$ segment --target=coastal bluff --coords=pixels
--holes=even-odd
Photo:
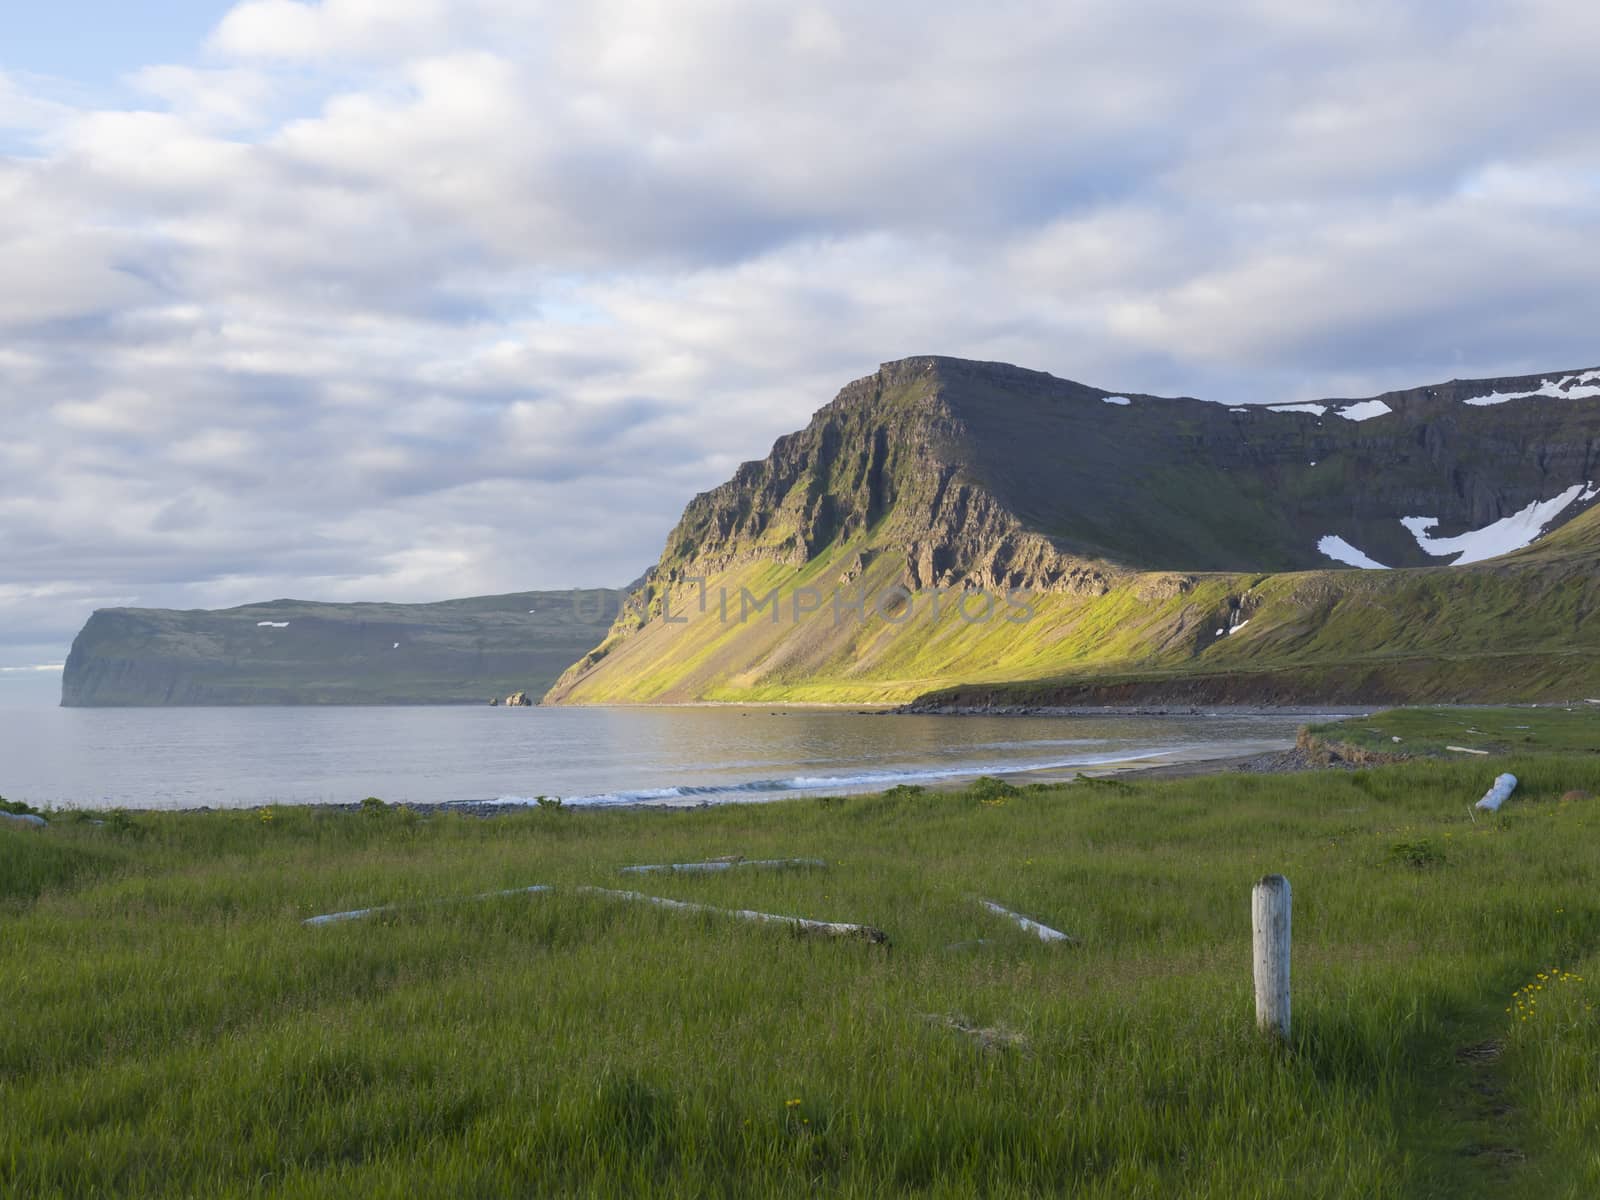
[[[95,611],[75,639],[63,673],[61,704],[66,707],[275,705],[482,704],[486,696],[525,692],[538,696],[573,662],[602,638],[618,612],[623,593],[615,589],[522,592],[425,603],[325,603],[284,599],[221,610],[112,608]]]

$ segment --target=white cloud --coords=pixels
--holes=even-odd
[[[9,130],[40,132],[47,130],[69,115],[71,111],[67,106],[31,92],[26,83],[7,71],[0,70],[0,131]]]
[[[165,102],[172,111],[192,121],[201,128],[232,129],[252,126],[264,118],[277,90],[270,76],[263,71],[248,69],[204,69],[168,64],[145,67],[134,74],[129,81],[137,90]]]
[[[293,0],[247,0],[230,9],[210,39],[214,50],[247,59],[314,60],[350,55],[381,58],[386,55],[424,46],[449,32],[449,5],[443,0],[324,0],[320,4]]]

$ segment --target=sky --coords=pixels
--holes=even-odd
[[[1568,0],[1518,2],[1075,0],[1074,4],[721,0],[283,0],[145,5],[64,1],[7,12],[0,64],[0,689],[50,686],[75,632],[97,606],[218,607],[271,598],[423,600],[524,589],[624,584],[653,561],[683,506],[883,361],[928,352],[1013,362],[1110,389],[1258,402],[1372,394],[1390,387],[1596,366],[1600,251],[1600,6]]]

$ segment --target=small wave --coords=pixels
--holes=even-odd
[[[1112,740],[1108,738],[1093,738],[1039,739],[1008,741],[978,742],[950,747],[948,752],[959,753],[974,750],[1035,749],[1042,747],[1104,745]]]
[[[835,776],[800,776],[719,784],[685,785],[599,793],[561,798],[564,806],[662,805],[746,802],[804,793],[839,793],[879,790],[898,785],[986,775],[997,776],[1148,760],[1178,752],[1178,747],[1160,747],[1138,752],[1086,755],[1041,762],[1011,763],[967,763],[940,768],[877,771]],[[491,802],[511,806],[537,804],[537,797],[502,794]]]

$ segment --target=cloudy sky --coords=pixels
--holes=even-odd
[[[1488,3],[1318,0],[833,3],[751,0],[249,0],[239,3],[62,0],[7,12],[0,65],[0,684],[43,677],[99,605],[218,606],[276,597],[419,600],[525,588],[624,583],[653,559],[682,506],[882,360],[929,352],[1008,360],[1115,389],[1275,401],[1600,363],[1596,294],[1600,270],[1600,6],[1575,0]]]

